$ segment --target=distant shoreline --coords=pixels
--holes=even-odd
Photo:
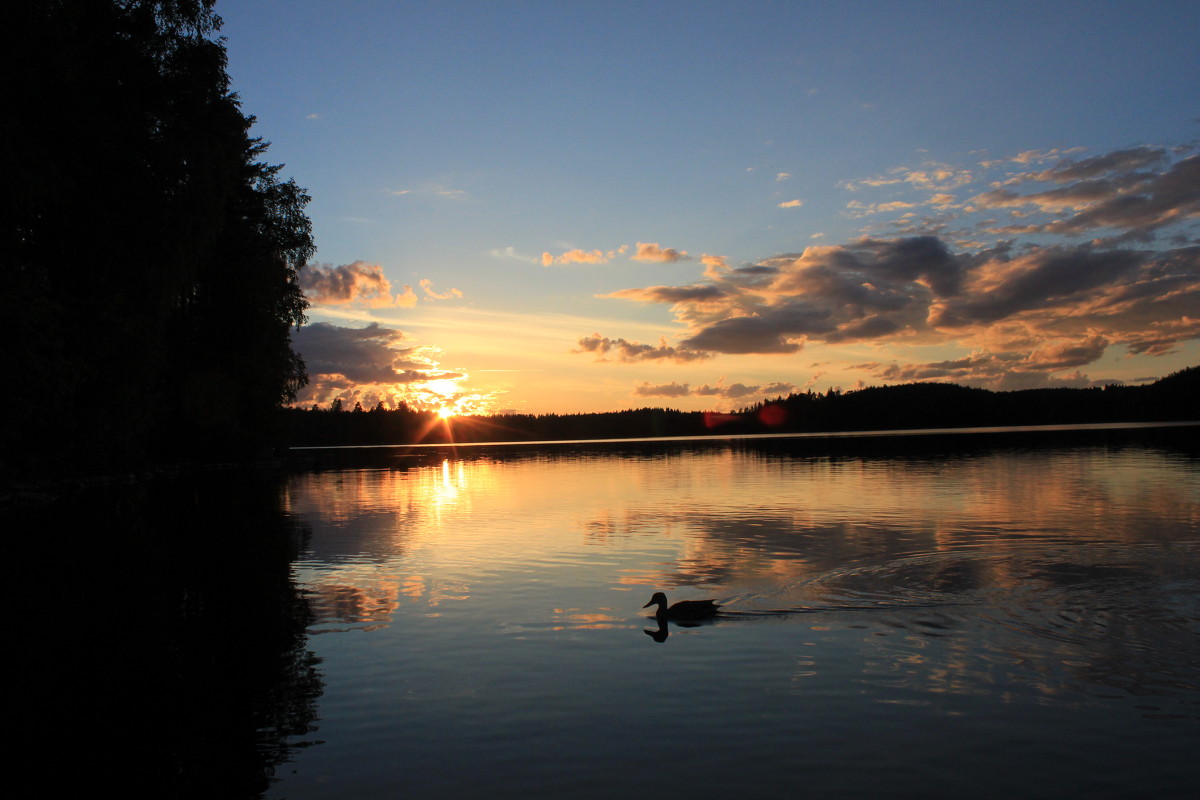
[[[1029,425],[896,429],[876,429],[818,432],[721,434],[699,435],[567,439],[408,443],[361,445],[322,445],[289,447],[288,452],[340,450],[366,450],[411,449],[433,450],[452,448],[523,447],[544,445],[697,442],[713,442],[743,440],[759,440],[871,438],[876,437],[885,438],[950,435],[978,435],[1016,433],[1038,433],[1141,430],[1148,429],[1200,427],[1200,420],[1187,421],[1090,423],[1051,425]]]
[[[1200,456],[1200,420],[1182,421],[866,430],[825,432],[636,437],[601,439],[568,439],[529,441],[314,446],[290,448],[284,457],[288,468],[301,471],[335,469],[392,469],[434,464],[450,459],[492,458],[497,459],[552,458],[589,453],[626,454],[634,458],[661,457],[690,450],[729,449],[784,457],[911,458],[947,457],[954,454],[1011,449],[1038,450],[1057,447],[1122,446],[1139,445],[1166,448]]]

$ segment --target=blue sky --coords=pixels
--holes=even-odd
[[[1200,3],[680,2],[318,2],[314,0],[220,0],[233,84],[270,147],[268,158],[309,191],[318,255],[305,277],[311,320],[295,337],[313,379],[302,401],[406,402],[460,410],[599,411],[650,405],[726,410],[791,391],[939,379],[997,389],[1144,380],[1200,362],[1200,192],[1196,158],[1200,127]]]

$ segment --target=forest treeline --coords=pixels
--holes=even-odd
[[[1147,385],[1017,390],[999,392],[944,383],[918,383],[867,388],[846,392],[796,393],[755,404],[734,413],[688,412],[663,408],[645,408],[604,413],[526,415],[508,414],[441,419],[434,413],[406,408],[346,409],[339,403],[328,409],[286,409],[284,413],[290,446],[375,445],[446,442],[525,441],[771,433],[800,433],[873,430],[1196,420],[1196,399],[1200,394],[1200,367],[1191,367]]]
[[[2,14],[5,67],[0,163],[4,180],[0,212],[4,277],[0,313],[7,326],[0,449],[0,481],[50,479],[123,470],[180,457],[241,457],[277,442],[278,410],[306,380],[303,363],[291,348],[290,330],[303,320],[307,305],[297,275],[314,251],[305,192],[263,159],[268,145],[250,134],[253,118],[243,112],[226,71],[227,55],[211,0],[40,0],[6,4]]]

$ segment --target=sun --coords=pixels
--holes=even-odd
[[[437,410],[438,416],[443,419],[447,419],[456,416],[457,413],[454,408],[447,406],[443,406]]]

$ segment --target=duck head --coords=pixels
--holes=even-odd
[[[662,592],[655,592],[648,603],[643,606],[644,609],[657,604],[660,608],[660,611],[666,608],[667,604],[667,600],[665,594]]]

